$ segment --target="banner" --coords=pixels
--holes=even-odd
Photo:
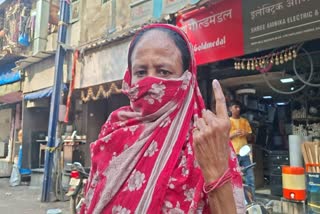
[[[242,18],[242,0],[223,0],[208,7],[195,10],[179,16],[177,18],[177,25],[186,32],[194,48],[195,56],[197,64],[199,65],[213,62],[244,54]]]
[[[245,53],[251,53],[277,47],[315,39],[320,37],[320,0],[243,0],[243,18]]]

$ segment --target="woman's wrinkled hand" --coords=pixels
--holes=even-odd
[[[196,158],[199,164],[203,174],[204,178],[207,183],[212,182],[222,176],[228,167],[228,163],[230,151],[228,141],[229,143],[230,120],[227,111],[226,103],[225,98],[220,85],[217,80],[213,80],[212,84],[215,98],[216,102],[216,114],[215,114],[208,110],[204,110],[202,113],[202,118],[198,118],[195,122],[196,124],[196,128],[193,132],[193,146],[195,153]]]

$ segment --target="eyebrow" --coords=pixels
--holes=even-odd
[[[148,67],[146,65],[138,64],[139,65],[134,65],[132,66],[132,70],[137,69],[145,69]]]
[[[165,67],[172,68],[173,64],[171,63],[161,62],[163,63],[156,64],[155,67],[158,68]],[[144,64],[137,63],[133,65],[132,68],[133,69],[139,69],[143,68],[141,69],[146,69],[148,66]]]

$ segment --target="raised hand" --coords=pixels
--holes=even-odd
[[[216,114],[208,110],[204,110],[202,113],[202,118],[198,118],[196,122],[196,128],[193,133],[193,145],[195,153],[196,158],[199,164],[206,182],[211,182],[217,179],[222,176],[228,167],[228,163],[229,155],[230,151],[228,143],[229,140],[230,122],[227,110],[225,98],[220,85],[217,80],[213,80],[212,84],[215,98],[216,102]]]

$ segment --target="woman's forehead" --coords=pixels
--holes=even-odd
[[[153,30],[155,31],[146,32],[146,33],[137,44],[133,51],[133,55],[137,54],[136,53],[150,49],[165,50],[170,52],[174,51],[174,52],[178,51],[180,55],[181,54],[178,48],[175,43],[166,32],[159,31]]]
[[[159,41],[156,39],[159,39],[171,42],[175,43],[174,42],[172,38],[171,38],[167,32],[163,31],[160,29],[155,28],[147,31],[143,34],[138,44],[143,41],[148,40],[153,40],[155,42]]]

